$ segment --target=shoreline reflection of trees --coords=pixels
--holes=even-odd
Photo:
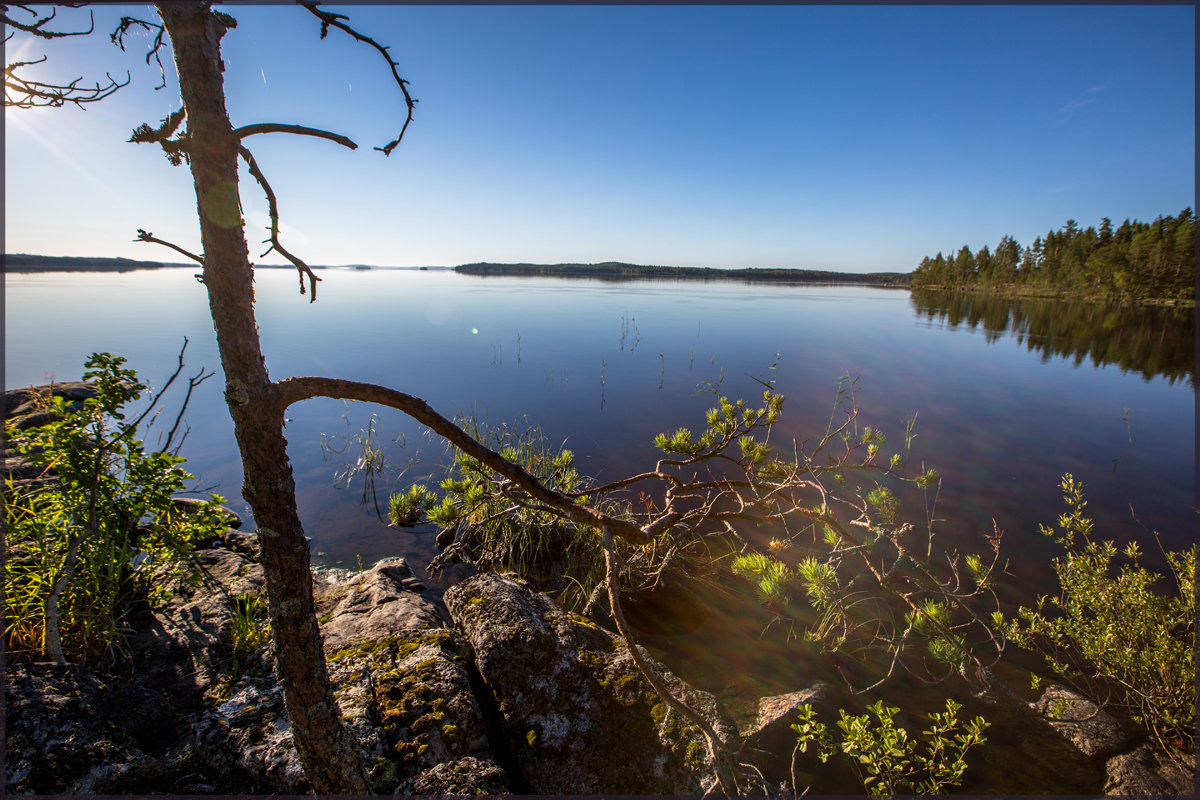
[[[1087,359],[1095,366],[1114,364],[1123,371],[1141,374],[1147,380],[1163,376],[1172,384],[1185,378],[1195,387],[1194,352],[1195,318],[1192,309],[1165,307],[1125,307],[1095,303],[1078,303],[1035,298],[1010,298],[982,293],[951,293],[913,290],[910,301],[918,316],[952,329],[963,327],[982,331],[989,344],[1009,336],[1013,337],[1029,351],[1041,354],[1044,362],[1053,356],[1071,358],[1077,366]]]

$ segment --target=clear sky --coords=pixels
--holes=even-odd
[[[338,6],[358,29],[389,46],[420,104],[405,140],[388,158],[372,149],[393,139],[404,117],[403,100],[379,54],[333,29],[322,42],[316,18],[290,5],[220,6],[239,21],[223,42],[229,110],[235,127],[263,121],[301,124],[343,132],[361,145],[355,152],[318,139],[274,134],[246,139],[280,199],[284,244],[311,264],[452,265],[474,261],[599,262],[726,267],[760,266],[865,271],[911,271],[926,254],[994,244],[1007,233],[1023,244],[1073,218],[1086,228],[1104,217],[1148,220],[1195,206],[1195,9],[1191,6]],[[190,175],[169,165],[156,146],[125,143],[134,126],[155,124],[180,105],[170,60],[162,91],[156,66],[145,64],[146,34],[119,50],[107,36],[123,13],[154,19],[152,8],[96,7],[96,34],[51,42],[16,35],[6,46],[6,62],[49,56],[24,74],[48,81],[132,76],[131,85],[86,110],[5,110],[5,251],[180,261],[168,249],[132,242],[138,227],[197,251],[199,239]],[[242,194],[253,261],[265,236],[266,207],[256,183],[243,171]],[[61,9],[56,23],[87,26],[87,10]]]

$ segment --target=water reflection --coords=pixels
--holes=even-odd
[[[918,315],[941,327],[981,330],[989,344],[1007,336],[1014,337],[1030,351],[1040,353],[1046,362],[1053,356],[1071,359],[1077,367],[1089,359],[1093,366],[1116,365],[1124,372],[1135,372],[1148,380],[1162,376],[1172,383],[1186,379],[1195,386],[1194,361],[1195,314],[1193,310],[1174,307],[1129,307],[1038,298],[1014,299],[979,293],[956,294],[913,290],[910,302]]]

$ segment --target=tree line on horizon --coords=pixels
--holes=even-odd
[[[617,262],[605,262],[593,264],[573,263],[546,264],[478,262],[456,266],[453,271],[473,275],[508,275],[594,278],[618,280],[653,279],[731,280],[792,283],[861,283],[875,285],[902,286],[907,285],[909,274],[892,272],[854,273],[807,269],[750,267],[733,269],[697,267],[639,265]]]
[[[7,252],[4,256],[4,272],[78,271],[117,271],[122,272],[137,269],[159,269],[168,265],[157,261],[141,261],[118,257],[92,257],[48,256],[19,253],[13,254]]]
[[[1023,247],[1010,235],[1003,236],[993,251],[985,246],[974,254],[966,244],[950,256],[925,257],[912,275],[912,288],[979,288],[1073,294],[1116,299],[1143,300],[1192,299],[1195,280],[1195,217],[1190,206],[1175,216],[1159,216],[1151,223],[1127,219],[1115,229],[1110,218],[1103,217],[1099,226],[1081,229],[1072,218],[1061,228],[1036,237],[1031,246]]]

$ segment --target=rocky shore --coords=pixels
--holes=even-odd
[[[514,575],[478,573],[447,589],[443,603],[435,602],[402,558],[391,558],[360,572],[314,572],[317,613],[330,675],[345,723],[355,732],[374,791],[387,794],[705,794],[716,787],[715,765],[702,733],[654,693],[620,637],[584,617],[570,613]],[[5,664],[6,794],[300,794],[308,791],[295,750],[268,643],[235,663],[230,644],[236,616],[248,613],[244,598],[265,594],[255,535],[234,530],[190,556],[194,583],[180,582],[167,604],[134,620],[127,662],[111,674],[47,663]],[[981,793],[1192,794],[1194,775],[1162,761],[1130,725],[1055,686],[1021,709],[969,698],[963,714],[983,714],[991,723],[987,745],[973,753],[963,789]],[[754,794],[773,793],[796,780],[815,794],[864,792],[847,760],[824,763],[794,751],[796,705],[809,702],[827,724],[835,724],[841,696],[821,683],[759,700],[757,720],[740,730],[717,698],[692,686],[642,651],[661,681],[702,715],[739,762]],[[6,452],[6,468],[18,475],[20,465]],[[1054,700],[1076,699],[1066,713]],[[264,601],[255,624],[266,626]],[[6,399],[6,413],[20,408]]]

